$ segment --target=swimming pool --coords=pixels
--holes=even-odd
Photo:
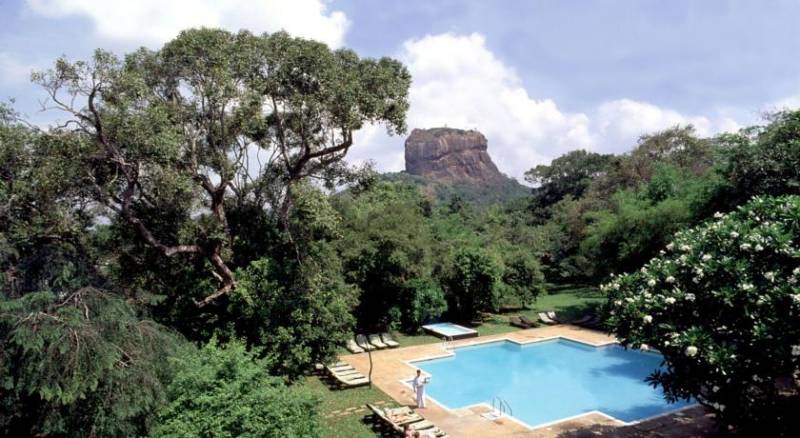
[[[627,350],[615,344],[601,347],[595,347],[562,338],[523,345],[508,341],[502,341],[455,349],[455,357],[411,362],[433,377],[427,389],[427,395],[447,408],[457,409],[482,403],[491,404],[494,397],[500,397],[512,408],[514,417],[532,427],[538,426],[594,411],[598,411],[625,422],[633,422],[688,406],[690,402],[666,403],[660,389],[655,389],[643,380],[661,365],[662,357],[656,353]]]
[[[422,326],[423,330],[438,337],[452,339],[460,339],[474,337],[478,337],[478,331],[452,323],[437,323]]]

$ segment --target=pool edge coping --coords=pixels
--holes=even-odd
[[[399,361],[416,370],[421,371],[422,375],[431,376],[426,371],[414,365],[414,362],[421,362],[449,358],[456,355],[452,350],[494,343],[509,342],[523,346],[531,344],[556,340],[564,340],[586,345],[595,348],[599,348],[614,345],[622,346],[618,341],[592,342],[561,335],[557,335],[521,341],[507,337],[489,339],[478,341],[467,341],[448,350],[446,346],[446,342],[440,343],[445,352],[441,354]],[[497,418],[507,418],[532,431],[553,426],[567,421],[571,421],[589,415],[600,415],[618,423],[622,426],[630,426],[661,417],[671,415],[701,405],[695,402],[689,405],[630,422],[625,421],[598,410],[591,411],[533,426],[512,415],[504,414]],[[456,411],[483,406],[493,409],[489,403],[483,402],[465,406],[457,409],[453,409],[426,394],[426,398],[450,414],[455,415]],[[406,387],[411,387],[408,378],[402,378],[398,381]],[[640,351],[644,353],[649,353],[652,351]]]

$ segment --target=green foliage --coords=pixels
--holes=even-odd
[[[176,346],[179,339],[162,327],[150,321],[138,318],[133,309],[121,297],[86,287],[61,298],[50,292],[31,292],[21,298],[0,300],[0,332],[4,333],[0,346],[0,430],[4,436],[63,435],[104,436],[140,435],[146,434],[152,413],[164,400],[164,383],[169,377],[170,368],[163,365]]]
[[[407,282],[399,300],[399,307],[401,314],[401,319],[402,327],[411,332],[418,330],[422,325],[438,318],[447,311],[447,302],[443,291],[439,284],[430,278],[417,278]]]
[[[428,179],[424,177],[401,172],[381,174],[381,179],[392,182],[399,182],[414,185],[426,196],[431,198],[433,202],[447,202],[456,197],[463,202],[477,208],[486,208],[493,205],[502,204],[515,200],[524,199],[531,192],[528,188],[519,183],[514,179],[505,177],[496,181],[478,184],[459,182],[447,182]]]
[[[344,284],[339,273],[342,267],[327,266],[311,261],[305,266],[282,266],[267,257],[252,262],[248,267],[238,271],[239,285],[231,296],[227,314],[234,316],[227,331],[222,327],[217,332],[230,338],[244,333],[249,344],[262,347],[258,350],[267,359],[268,371],[294,378],[305,372],[312,363],[329,361],[347,338],[351,337],[354,320],[352,316],[356,296],[352,287]],[[332,249],[328,248],[325,255],[315,254],[320,258],[335,259]]]
[[[768,125],[761,127],[753,127],[736,134],[723,136],[720,140],[724,151],[724,160],[720,166],[719,172],[729,184],[725,200],[728,206],[734,206],[746,201],[752,196],[761,194],[766,195],[800,194],[800,119],[800,111],[776,113],[770,116]]]
[[[695,222],[699,216],[697,210],[709,202],[708,177],[696,177],[687,171],[668,165],[661,165],[655,169],[653,176],[636,191],[627,190],[618,192],[611,200],[612,209],[589,212],[586,216],[590,222],[580,249],[586,259],[597,261],[594,271],[598,273],[619,272],[637,269],[646,260],[652,257],[667,241],[675,232]]]
[[[757,198],[727,215],[717,214],[715,219],[698,227],[677,233],[662,255],[648,262],[639,272],[615,278],[603,287],[608,293],[609,322],[615,334],[625,345],[635,348],[656,348],[664,355],[668,370],[655,372],[650,379],[652,383],[663,387],[668,399],[693,397],[715,410],[725,422],[736,425],[745,430],[767,424],[775,431],[787,433],[794,424],[800,396],[797,374],[800,369],[800,222],[800,196],[787,196],[780,198]]]
[[[427,318],[436,318],[442,313],[441,292],[429,281],[431,273],[431,239],[423,208],[424,202],[415,187],[408,185],[382,182],[352,199],[342,200],[340,206],[346,221],[347,232],[340,244],[340,250],[345,260],[345,270],[348,281],[358,286],[361,291],[359,306],[356,311],[360,326],[367,330],[403,328],[414,332]],[[432,305],[429,309],[418,308],[425,303]]]
[[[499,284],[502,273],[499,262],[493,254],[480,247],[467,247],[457,250],[453,256],[452,264],[444,275],[450,313],[460,321],[470,321],[476,319],[482,311],[498,311],[500,300],[500,291]]]
[[[502,284],[510,290],[505,295],[509,295],[515,298],[517,302],[524,306],[528,306],[534,303],[536,298],[544,293],[544,286],[545,280],[537,257],[529,251],[518,249],[514,249],[502,255],[503,270],[502,279]]]
[[[80,168],[68,158],[82,147],[78,142],[57,142],[17,121],[15,114],[0,107],[0,202],[3,206],[0,210],[0,281],[4,296],[13,297],[33,291],[48,289],[59,291],[71,290],[86,284],[101,285],[94,262],[96,257],[86,232],[92,221],[92,210],[84,202],[85,194],[78,184]]]
[[[533,190],[532,204],[534,209],[544,209],[568,196],[580,198],[593,180],[605,172],[607,165],[612,156],[599,154],[582,150],[575,150],[553,160],[550,165],[539,165],[525,173],[525,180],[537,186]]]
[[[271,376],[268,372],[270,365],[267,361],[257,358],[256,353],[247,351],[243,343],[235,341],[221,347],[214,339],[200,349],[186,348],[171,361],[177,372],[167,388],[167,404],[160,409],[152,432],[152,436],[171,437],[202,436],[207,437],[320,437],[316,412],[318,403],[312,396],[304,391],[289,387],[279,378]]]

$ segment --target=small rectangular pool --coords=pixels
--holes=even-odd
[[[523,345],[508,341],[502,341],[455,349],[452,357],[411,362],[433,378],[427,388],[427,395],[446,408],[458,409],[482,403],[491,404],[495,396],[503,399],[511,408],[515,418],[530,426],[535,427],[596,411],[628,423],[663,414],[693,404],[686,401],[669,404],[664,400],[662,392],[645,382],[645,378],[661,366],[662,356],[656,353],[627,350],[616,344],[598,347],[560,338]]]
[[[425,332],[441,338],[454,340],[475,337],[479,335],[477,331],[452,323],[438,323],[421,326]]]

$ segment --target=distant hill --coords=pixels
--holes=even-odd
[[[523,197],[530,194],[530,188],[520,184],[515,180],[501,174],[501,179],[497,179],[489,183],[477,184],[472,182],[440,180],[411,174],[405,172],[383,173],[382,178],[388,181],[403,182],[418,186],[422,193],[436,200],[447,202],[457,195],[464,201],[477,206],[487,206]]]

